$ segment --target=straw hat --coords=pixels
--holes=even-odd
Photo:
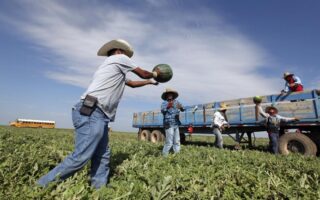
[[[220,103],[220,106],[219,111],[222,111],[227,110],[228,107],[227,104],[223,103]]]
[[[278,109],[276,107],[272,106],[268,106],[267,108],[266,106],[265,112],[267,113],[271,112],[269,111],[273,109],[274,111],[275,109],[275,113],[278,113]]]
[[[292,76],[295,75],[289,72],[285,72],[283,76],[284,79],[289,76]]]
[[[115,39],[117,40],[112,40],[106,43],[101,47],[97,53],[98,56],[107,56],[108,52],[113,49],[120,49],[124,51],[127,56],[131,58],[132,57],[134,52],[132,46],[126,41],[122,39]]]
[[[176,99],[178,96],[179,95],[178,92],[169,88],[166,88],[165,92],[163,92],[163,95],[162,93],[161,97],[163,100],[167,100],[167,96],[170,92],[173,96],[173,99]]]

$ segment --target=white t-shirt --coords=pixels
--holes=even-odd
[[[295,118],[285,117],[281,116],[277,114],[274,116],[280,121],[288,122],[291,121],[295,120]],[[258,105],[258,109],[259,113],[262,117],[266,118],[267,121],[268,119],[269,116],[270,118],[270,114],[267,113],[263,111],[262,106],[260,105]]]
[[[93,76],[93,79],[87,90],[81,97],[83,100],[87,94],[98,98],[98,105],[111,121],[114,121],[117,107],[122,96],[125,87],[125,83],[130,80],[126,79],[127,73],[133,70],[137,67],[131,60],[129,57],[123,54],[118,54],[106,58],[106,60],[100,66]]]
[[[217,111],[214,113],[213,120],[213,125],[216,126],[220,127],[224,125],[227,125],[228,123],[225,119],[223,115],[222,116],[221,112]]]

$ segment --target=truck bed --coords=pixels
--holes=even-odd
[[[242,131],[249,131],[253,132],[260,131],[264,131],[263,118],[256,115],[255,106],[253,102],[253,97],[247,97],[238,99],[212,102],[201,104],[185,106],[185,112],[180,112],[181,129],[187,128],[188,126],[192,124],[196,132],[202,133],[209,133],[214,112],[219,108],[220,103],[225,103],[229,106],[226,115],[231,127],[227,133]],[[287,117],[298,117],[302,120],[298,122],[289,122],[284,126],[291,127],[304,127],[320,126],[320,120],[319,116],[320,112],[320,90],[309,90],[309,91],[290,93],[283,95],[276,94],[272,95],[262,96],[262,102],[261,104],[263,108],[272,105],[278,108],[280,115]],[[140,112],[133,113],[133,127],[138,128],[162,128],[163,124],[163,116],[159,108],[155,110]]]

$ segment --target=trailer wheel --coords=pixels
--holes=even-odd
[[[279,144],[279,150],[280,154],[287,155],[291,153],[299,153],[304,155],[308,155],[315,156],[317,151],[317,148],[315,144],[310,138],[303,134],[299,133],[286,133],[280,137]]]
[[[160,130],[153,130],[151,133],[150,137],[150,141],[153,143],[158,143],[163,141],[163,139],[162,134]]]
[[[148,141],[150,136],[150,131],[145,129],[141,131],[138,136],[139,141]]]

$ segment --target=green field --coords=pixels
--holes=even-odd
[[[77,173],[72,177],[61,183],[54,183],[45,189],[40,188],[35,185],[36,180],[55,166],[67,155],[73,150],[73,131],[60,129],[25,129],[0,126],[0,199],[147,199],[320,199],[320,159],[316,157],[304,157],[299,155],[281,156],[275,156],[266,152],[267,139],[261,139],[257,140],[257,147],[253,149],[245,148],[241,150],[232,150],[233,142],[226,139],[227,149],[222,150],[212,147],[213,137],[197,137],[183,146],[180,154],[165,157],[161,155],[162,145],[136,141],[136,134],[120,133],[112,132],[110,145],[112,149],[110,184],[106,187],[96,190],[89,187],[88,180],[88,166]]]

